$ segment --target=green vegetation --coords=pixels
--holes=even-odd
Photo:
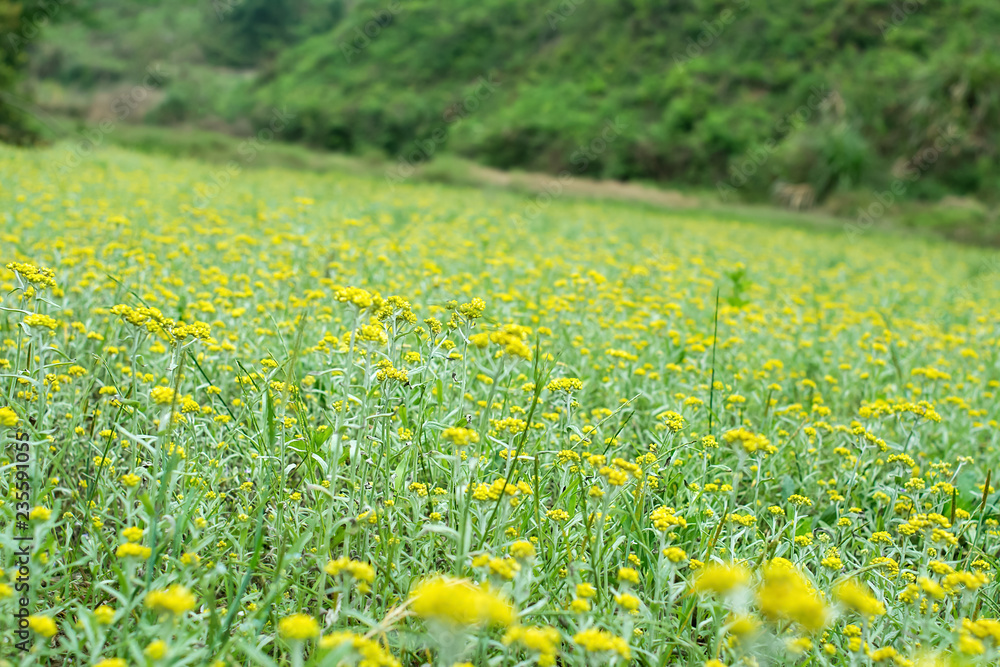
[[[1000,5],[980,0],[921,6],[909,15],[887,0],[844,3],[832,0],[801,0],[776,7],[738,1],[552,3],[550,8],[524,0],[494,0],[471,6],[453,2],[403,2],[403,9],[348,63],[342,45],[360,46],[358,19],[343,21],[328,34],[316,37],[284,52],[258,87],[256,98],[262,105],[287,104],[299,113],[292,134],[313,144],[340,150],[371,142],[392,154],[410,151],[415,142],[427,142],[451,105],[460,104],[490,73],[500,81],[496,91],[448,133],[449,148],[497,166],[713,186],[718,182],[764,194],[777,182],[810,184],[817,200],[864,183],[882,189],[894,181],[893,169],[947,137],[947,148],[918,168],[920,178],[907,187],[907,195],[937,198],[948,193],[997,195],[996,119],[1000,113],[1000,62],[995,49],[1000,31]],[[603,143],[609,121],[621,127],[620,135]],[[356,13],[364,17],[381,4],[360,2]]]
[[[391,185],[380,175],[250,169],[220,183],[218,166],[109,148],[65,170],[62,144],[46,149],[0,148],[0,439],[0,656],[21,667],[79,665],[94,667],[668,667],[987,667],[1000,662],[1000,526],[997,332],[1000,265],[997,253],[938,242],[746,224],[699,209],[689,217],[626,203],[557,199],[533,216],[512,193],[412,182]]]
[[[0,0],[0,142],[19,144],[31,143],[35,135],[30,119],[30,114],[25,113],[24,104],[13,92],[19,82],[21,71],[26,61],[25,46],[30,38],[38,29],[34,18],[40,13],[35,2],[15,2],[11,0]]]
[[[797,209],[819,204],[834,212],[855,214],[874,203],[873,193],[890,193],[894,202],[960,196],[992,203],[1000,193],[997,123],[1000,113],[1000,6],[991,0],[961,0],[949,3],[888,0],[800,0],[773,7],[749,0],[567,0],[545,4],[521,0],[486,0],[476,3],[411,0],[362,0],[352,3],[311,0],[229,0],[132,3],[81,2],[82,18],[58,23],[33,45],[32,76],[44,105],[84,116],[93,112],[90,92],[101,86],[131,85],[151,62],[166,61],[172,74],[146,121],[249,132],[264,126],[275,108],[295,114],[279,138],[323,149],[359,153],[378,151],[396,161],[400,173],[449,152],[492,166],[713,189],[726,201],[771,199]],[[967,224],[968,209],[959,206],[957,215]]]

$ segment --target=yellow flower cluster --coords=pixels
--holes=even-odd
[[[676,527],[687,527],[687,522],[684,517],[677,514],[675,508],[664,506],[659,506],[650,513],[650,519],[657,531],[666,531]]]
[[[467,580],[439,577],[426,580],[416,585],[410,594],[410,609],[420,617],[459,626],[494,625],[509,626],[515,622],[516,615],[512,606],[508,601],[484,585],[476,585]]]
[[[13,428],[17,426],[19,419],[17,414],[13,409],[8,406],[0,407],[0,426],[8,428]]]
[[[522,480],[518,481],[517,484],[509,484],[505,478],[499,478],[489,484],[481,483],[476,485],[473,490],[473,498],[478,501],[497,501],[504,495],[510,496],[512,506],[516,505],[519,495],[532,495],[533,491],[528,483]]]
[[[278,632],[280,636],[288,640],[295,641],[302,641],[320,636],[320,627],[317,621],[312,617],[306,614],[298,613],[281,619],[278,624]]]
[[[777,453],[778,449],[772,444],[768,438],[761,434],[756,434],[744,427],[740,427],[735,429],[730,430],[723,434],[723,440],[728,443],[738,445],[748,454],[753,454],[759,452],[764,456]]]
[[[181,615],[195,608],[196,599],[189,589],[179,584],[175,584],[165,589],[155,589],[146,594],[145,606],[154,611],[176,615]]]
[[[577,391],[583,389],[583,382],[578,378],[571,378],[565,377],[551,380],[546,387],[547,390],[555,392],[564,392],[568,393],[573,391]]]
[[[775,558],[768,563],[763,572],[763,581],[756,595],[761,614],[766,618],[774,622],[791,621],[808,631],[815,631],[825,626],[829,619],[829,611],[816,590],[799,570],[791,563],[785,559]]]
[[[834,596],[840,603],[866,617],[886,614],[886,609],[883,603],[871,595],[868,591],[853,580],[848,580],[836,586],[833,590]]]
[[[38,267],[32,264],[16,262],[10,262],[4,267],[16,274],[24,281],[38,288],[56,288],[55,273],[52,269],[45,267]]]
[[[358,587],[361,592],[368,592],[370,584],[374,583],[375,573],[375,569],[370,564],[351,559],[345,556],[329,561],[323,568],[328,575],[335,577],[341,574],[346,574],[360,582]]]
[[[725,594],[738,587],[745,585],[749,580],[749,573],[743,566],[736,564],[713,563],[698,569],[692,588],[694,593],[708,593]]]
[[[346,644],[350,645],[352,651],[360,657],[358,664],[367,667],[401,667],[401,662],[375,641],[348,631],[341,631],[325,635],[318,641],[321,649],[336,649]]]
[[[103,643],[90,658],[220,666],[258,659],[376,665],[442,661],[605,664],[629,659],[735,666],[758,660],[831,665],[920,663],[920,651],[963,653],[978,665],[997,662],[996,579],[1000,372],[995,366],[998,266],[984,250],[896,239],[844,241],[806,231],[672,215],[666,240],[663,212],[616,205],[613,225],[606,204],[559,198],[541,219],[505,224],[517,201],[413,182],[388,188],[356,174],[329,175],[246,170],[203,209],[190,202],[215,172],[191,162],[180,165],[113,149],[64,178],[44,168],[53,154],[0,147],[0,209],[14,212],[15,229],[0,231],[8,269],[1,268],[0,403],[0,512],[40,535],[29,557],[33,576],[49,583],[51,611],[31,619],[38,662],[65,664],[95,630]],[[124,575],[105,579],[99,599],[81,598],[79,565]],[[17,572],[0,573],[0,603],[16,596]],[[28,498],[20,490],[26,455],[32,459]],[[88,550],[88,535],[112,541],[110,550]],[[829,625],[835,611],[847,625],[840,633]],[[464,570],[469,580],[435,576]],[[66,641],[43,641],[65,629]]]
[[[508,646],[517,643],[527,650],[537,654],[537,662],[540,667],[551,667],[555,665],[561,638],[559,631],[551,627],[529,627],[517,625],[507,630],[502,639],[503,644]]]
[[[625,660],[631,660],[631,650],[626,640],[618,636],[597,628],[591,628],[577,633],[573,637],[573,641],[589,653],[599,653],[604,654],[613,653]]]

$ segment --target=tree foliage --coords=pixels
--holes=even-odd
[[[336,149],[373,145],[391,154],[404,153],[446,124],[448,148],[497,166],[559,171],[625,179],[649,179],[709,186],[725,184],[763,194],[777,182],[808,183],[820,198],[844,187],[891,185],[904,163],[925,155],[921,178],[906,182],[911,195],[932,195],[947,191],[994,196],[998,189],[997,131],[1000,107],[1000,6],[990,0],[962,0],[950,3],[903,3],[886,0],[797,0],[776,5],[740,0],[567,0],[545,4],[527,0],[404,2],[387,23],[372,20],[387,5],[379,0],[361,0],[335,28],[283,52],[257,92],[258,106],[286,104],[297,112],[292,133],[310,144]],[[444,122],[445,111],[468,100],[478,81],[492,73],[501,81],[495,93],[473,105],[459,123]],[[606,124],[617,120],[624,129],[612,142],[600,139]]]
[[[650,180],[718,189],[722,193],[761,198],[787,187],[818,201],[843,190],[896,188],[909,198],[936,198],[956,192],[994,200],[1000,193],[1000,5],[993,0],[957,0],[945,3],[922,0],[799,0],[769,5],[756,0],[422,0],[148,0],[140,5],[124,0],[78,0],[88,10],[79,25],[65,26],[33,55],[32,74],[83,87],[131,81],[154,59],[181,64],[161,103],[147,118],[169,124],[209,119],[266,121],[277,108],[294,116],[280,138],[343,152],[377,150],[411,164],[450,150],[495,166],[630,180]],[[21,60],[0,49],[0,91],[9,89]],[[18,3],[0,0],[0,22],[16,26]]]
[[[24,46],[28,38],[25,34],[25,27],[30,25],[24,12],[30,8],[23,3],[10,0],[0,0],[0,141],[11,143],[27,143],[30,139],[31,135],[25,115],[16,102],[15,88],[19,80],[19,74],[25,62]]]

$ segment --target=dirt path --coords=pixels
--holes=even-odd
[[[464,170],[463,179],[487,186],[523,190],[533,192],[551,192],[558,188],[559,193],[588,198],[606,198],[627,201],[637,201],[672,208],[687,208],[702,207],[706,204],[702,199],[672,190],[655,188],[639,184],[612,180],[598,180],[579,178],[572,178],[560,181],[558,177],[550,174],[530,172],[508,172],[471,163],[461,165]]]

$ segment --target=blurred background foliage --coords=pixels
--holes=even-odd
[[[435,155],[450,153],[496,167],[658,183],[707,190],[750,201],[774,198],[796,207],[824,204],[848,210],[868,194],[902,184],[902,198],[935,201],[952,196],[993,204],[1000,193],[1000,4],[994,0],[791,0],[780,4],[751,0],[371,0],[58,0],[19,2],[0,0],[0,90],[16,93],[63,117],[93,120],[116,94],[140,83],[148,66],[158,62],[170,75],[131,121],[245,134],[265,125],[276,107],[295,115],[280,139],[326,150],[383,155],[392,160],[432,141]],[[23,141],[27,135],[16,111],[0,100],[0,140]],[[35,37],[12,49],[10,39],[38,14],[54,15]],[[607,141],[599,140],[610,122],[620,129]]]

